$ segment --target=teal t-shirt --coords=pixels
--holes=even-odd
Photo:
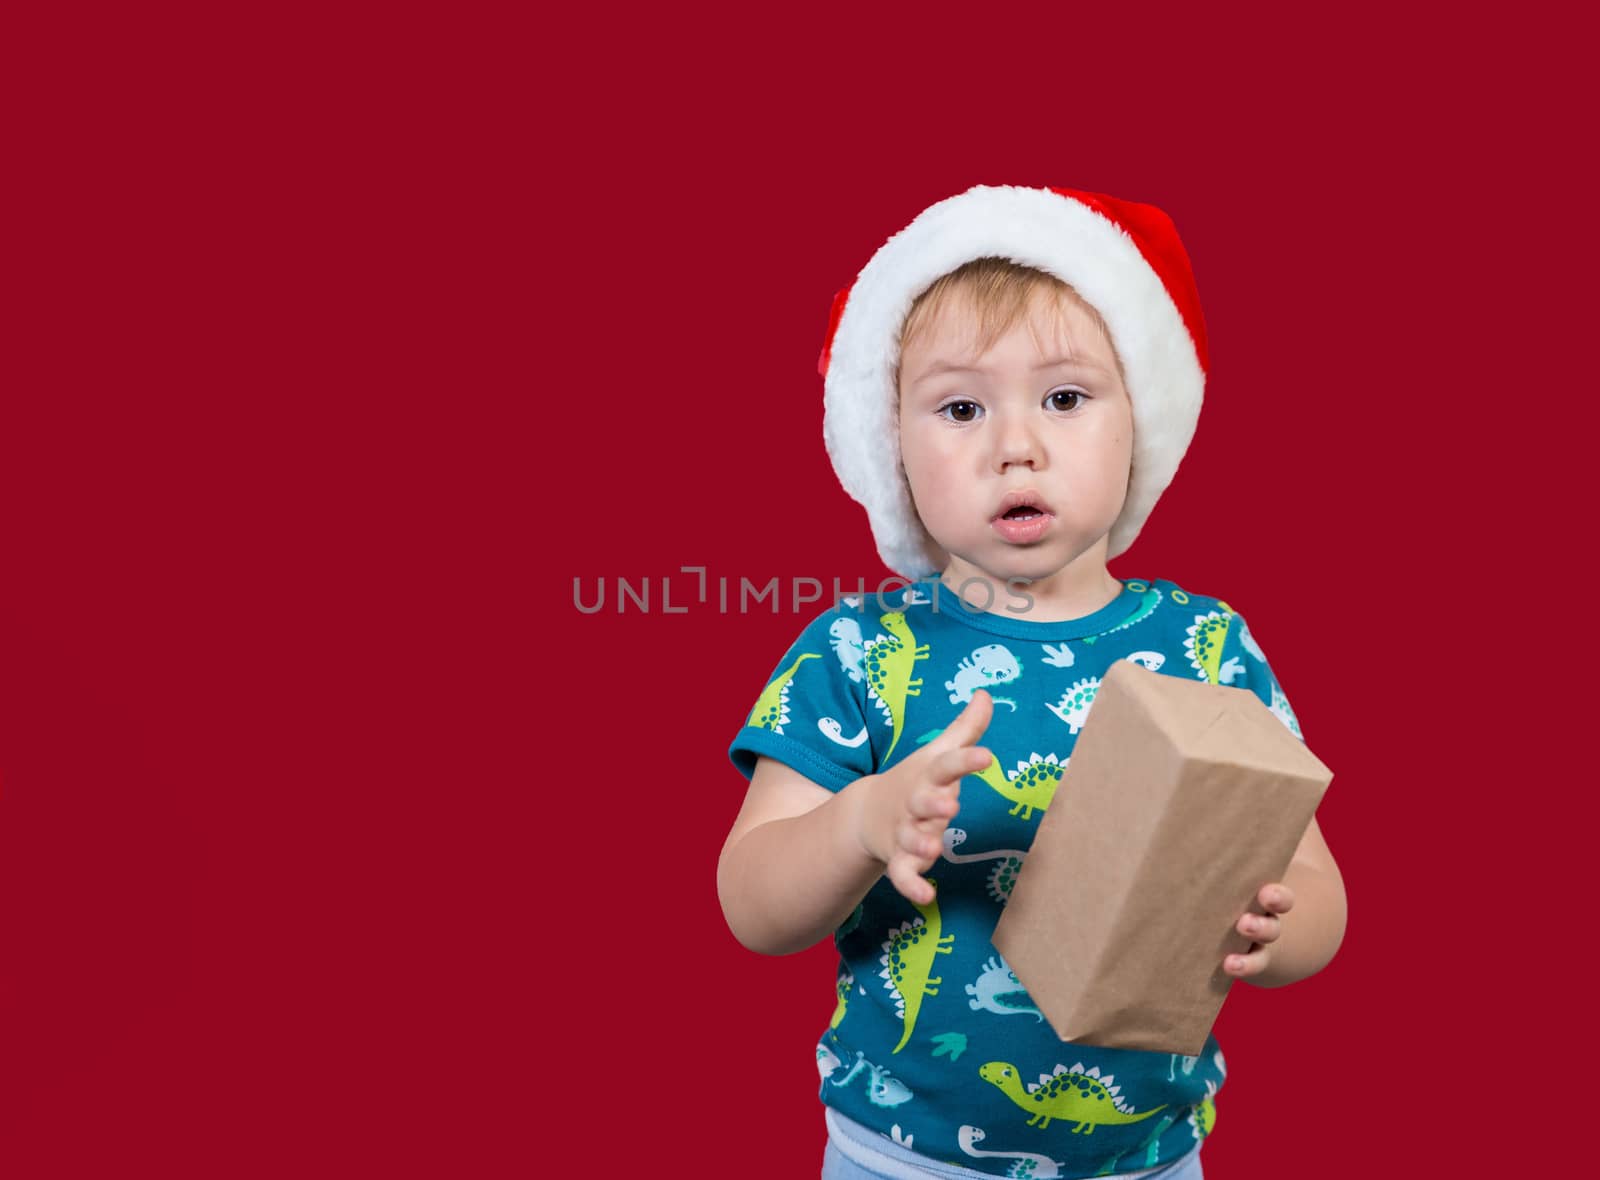
[[[961,782],[959,812],[945,833],[945,852],[925,874],[936,882],[937,898],[927,906],[913,904],[881,877],[834,937],[840,957],[834,1015],[815,1048],[823,1103],[923,1155],[992,1175],[1100,1176],[1149,1168],[1187,1154],[1211,1131],[1226,1066],[1213,1036],[1197,1057],[1083,1046],[1059,1040],[989,940],[1105,672],[1115,660],[1134,660],[1152,671],[1252,690],[1299,738],[1299,723],[1243,617],[1219,599],[1188,593],[1168,580],[1127,580],[1114,602],[1076,621],[1038,622],[1023,614],[976,611],[935,577],[890,591],[847,598],[809,622],[781,659],[728,752],[748,780],[761,754],[779,761],[831,791],[896,764],[951,723],[981,686],[995,699],[992,720],[979,742],[997,760]],[[995,611],[1023,605],[1001,594]]]

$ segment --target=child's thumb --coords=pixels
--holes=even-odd
[[[992,716],[992,699],[984,689],[976,689],[967,706],[943,732],[940,736],[947,748],[975,744],[985,731]]]

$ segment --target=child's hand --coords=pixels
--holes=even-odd
[[[959,810],[959,784],[962,776],[981,770],[993,760],[992,752],[974,745],[985,730],[992,716],[992,699],[980,688],[960,715],[932,741],[886,771],[869,779],[859,813],[858,840],[869,855],[886,865],[885,873],[898,891],[912,902],[927,904],[934,899],[934,887],[921,876],[941,855],[944,829]]]
[[[1246,954],[1226,956],[1223,969],[1230,975],[1241,978],[1259,974],[1266,969],[1270,961],[1270,944],[1278,939],[1281,933],[1281,920],[1277,915],[1289,912],[1294,902],[1292,891],[1281,882],[1267,884],[1258,892],[1257,900],[1267,912],[1263,914],[1248,912],[1241,917],[1235,929],[1253,938],[1256,944]]]

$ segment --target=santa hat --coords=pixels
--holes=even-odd
[[[1070,189],[980,185],[928,207],[877,251],[853,282],[835,296],[818,370],[824,377],[824,440],[841,485],[866,509],[881,558],[896,573],[912,581],[942,570],[949,559],[921,524],[906,486],[899,448],[896,373],[899,334],[914,300],[941,276],[978,257],[1000,256],[1045,272],[1071,285],[1102,316],[1121,361],[1134,423],[1132,471],[1124,507],[1109,532],[1108,559],[1130,547],[1158,499],[1173,478],[1197,426],[1207,365],[1204,325],[1188,258],[1169,217],[1157,207]]]

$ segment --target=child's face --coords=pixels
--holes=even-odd
[[[1040,580],[1068,570],[1069,581],[1104,579],[1108,532],[1123,506],[1129,478],[1133,435],[1131,404],[1111,345],[1084,306],[1071,296],[1055,302],[1039,296],[1030,310],[1038,345],[1025,318],[986,353],[973,356],[977,317],[964,298],[952,299],[902,355],[900,371],[900,446],[912,497],[924,526],[952,559],[949,575]],[[1033,524],[998,522],[1007,492],[1032,490],[1049,510]],[[961,366],[963,371],[939,371],[943,364]]]

